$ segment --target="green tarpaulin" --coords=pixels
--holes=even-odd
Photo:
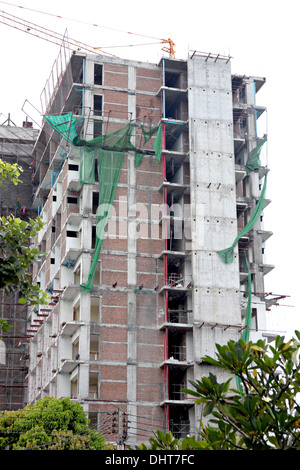
[[[72,143],[73,139],[76,138],[77,134],[76,128],[77,120],[74,116],[72,112],[61,115],[45,115],[44,117],[50,126],[64,138],[67,142]]]
[[[267,139],[264,137],[262,141],[249,153],[248,159],[246,165],[246,172],[247,174],[254,170],[258,169],[261,164],[260,159],[260,154],[263,146]]]
[[[251,273],[248,260],[247,257],[245,250],[244,253],[244,268],[247,273],[247,281],[245,293],[245,297],[248,299],[247,302],[245,321],[245,328],[243,331],[242,336],[242,340],[247,343],[249,340],[251,322],[252,312],[252,305],[251,300],[252,292],[251,277]]]
[[[134,163],[136,168],[142,163],[144,152],[136,148],[131,142],[132,135],[135,125],[134,123],[130,123],[125,126],[114,131],[90,140],[80,139],[76,131],[77,120],[72,113],[68,113],[61,116],[47,115],[45,118],[49,125],[59,133],[59,134],[75,147],[80,156],[79,183],[79,188],[84,184],[95,184],[96,163],[97,165],[99,188],[99,203],[96,220],[96,240],[94,252],[90,270],[87,282],[81,285],[83,292],[87,292],[92,290],[96,269],[111,208],[114,198],[126,151],[135,153],[135,159]],[[147,132],[144,126],[140,126],[144,140],[144,145],[157,133],[153,149],[158,164],[161,159],[161,124],[150,128]]]
[[[99,187],[99,203],[96,220],[96,242],[92,261],[90,270],[86,284],[81,285],[84,292],[91,291],[93,286],[94,278],[104,237],[106,227],[119,179],[120,173],[122,168],[125,152],[116,152],[104,150],[99,150],[98,163]]]
[[[240,238],[248,233],[253,227],[259,218],[262,211],[264,207],[267,183],[267,176],[266,174],[260,197],[253,213],[250,219],[244,228],[235,239],[232,245],[225,249],[218,251],[219,256],[225,263],[229,263],[233,262],[234,258],[234,249],[238,242]]]

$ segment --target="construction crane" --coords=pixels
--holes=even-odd
[[[0,14],[0,23],[1,23],[31,35],[55,44],[60,46],[65,39],[65,35],[58,33],[44,27],[38,25],[29,21],[15,16],[5,12],[1,11]],[[83,50],[90,53],[95,53],[95,48],[92,47],[84,43],[74,39],[68,38],[68,44],[65,44],[65,47],[67,47],[71,50],[76,51]],[[113,55],[103,51],[102,52],[108,55]]]
[[[175,45],[173,41],[169,38],[169,39],[164,40],[163,38],[162,43],[167,44],[169,44],[169,47],[163,47],[162,50],[169,53],[169,58],[175,59],[175,52],[174,47]]]
[[[6,12],[2,11],[0,13],[0,23],[1,23],[31,35],[55,44],[60,46],[61,44],[65,42],[65,35],[58,33],[39,25]],[[105,51],[108,47],[91,46],[77,40],[68,37],[68,42],[65,46],[74,52],[79,51],[84,51],[90,53],[95,53],[99,54],[99,50],[102,54],[116,57],[115,55]],[[156,43],[164,44],[162,50],[168,53],[170,58],[175,58],[174,42],[170,38],[166,39],[152,38],[154,37],[128,32],[126,34],[136,34],[134,35],[155,39],[159,42]],[[135,46],[133,45],[123,45],[121,46],[108,46],[111,48]],[[62,17],[58,15],[50,15],[51,16],[55,16],[61,19]],[[33,10],[43,14],[49,14],[44,12]],[[154,43],[149,43],[141,45],[149,45]],[[94,24],[91,26],[99,26]],[[0,2],[1,4],[6,2]],[[75,19],[70,21],[76,21]],[[125,31],[118,31],[121,32]]]

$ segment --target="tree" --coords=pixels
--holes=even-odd
[[[225,450],[238,449],[255,450],[286,449],[300,449],[300,407],[297,401],[297,395],[300,391],[300,376],[299,347],[300,333],[296,330],[295,337],[286,343],[283,337],[278,336],[273,344],[269,344],[264,340],[260,340],[256,343],[246,343],[241,340],[237,342],[230,341],[224,346],[216,345],[217,351],[217,359],[206,356],[203,359],[212,365],[230,372],[236,378],[237,388],[229,388],[232,382],[232,378],[223,383],[219,383],[215,375],[211,373],[200,380],[189,382],[194,386],[194,390],[185,389],[184,391],[196,397],[195,403],[204,405],[204,416],[213,415],[206,427],[202,423],[199,432],[201,439],[208,443],[215,449]]]
[[[202,441],[197,441],[195,436],[181,438],[179,439],[174,437],[171,431],[165,433],[160,430],[155,431],[157,432],[153,432],[154,437],[149,439],[150,446],[149,449],[145,443],[139,444],[141,445],[134,448],[129,447],[130,450],[173,450],[171,451],[180,450],[209,450],[213,448],[208,442]]]
[[[0,187],[4,187],[2,180],[6,180],[10,181],[15,185],[22,181],[18,178],[23,170],[20,166],[15,163],[16,164],[11,164],[0,159]]]
[[[22,409],[14,411],[5,411],[0,413],[0,450],[7,448],[14,450],[28,449],[45,450],[102,450],[113,449],[113,446],[105,442],[104,438],[100,433],[93,431],[88,428],[88,421],[82,406],[78,403],[72,402],[70,398],[66,398],[56,399],[52,397],[46,397],[39,400],[33,405],[29,405]]]
[[[31,268],[33,263],[37,262],[45,254],[38,251],[35,247],[30,244],[30,239],[35,236],[37,232],[43,228],[44,224],[38,216],[36,220],[31,219],[27,222],[11,215],[0,219],[0,288],[4,288],[6,294],[15,291],[20,291],[20,296],[19,303],[25,303],[28,301],[32,304],[42,304],[47,303],[47,294],[40,289],[39,286],[33,284],[31,277]]]
[[[33,284],[31,277],[31,268],[33,263],[37,262],[45,254],[38,251],[35,247],[31,245],[30,240],[43,228],[44,224],[38,216],[35,220],[31,219],[27,222],[11,215],[7,217],[1,217],[0,222],[0,288],[4,289],[6,295],[14,291],[19,291],[20,295],[19,303],[24,303],[28,302],[31,304],[48,304],[48,295],[40,289],[39,286]],[[3,180],[10,181],[15,185],[22,181],[18,178],[23,170],[16,164],[10,164],[0,159],[0,187],[4,187]],[[0,330],[7,332],[11,327],[5,319],[0,319]]]
[[[300,449],[300,406],[297,401],[300,390],[300,332],[295,331],[295,337],[285,343],[284,337],[277,336],[274,344],[261,340],[256,342],[230,341],[224,346],[216,345],[217,353],[215,358],[206,355],[202,359],[213,366],[223,369],[232,375],[227,381],[219,383],[214,373],[195,381],[190,381],[193,388],[181,390],[195,397],[195,403],[203,406],[203,417],[207,417],[208,422],[205,426],[202,420],[195,436],[175,440],[171,432],[156,431],[153,438],[149,439],[150,447],[143,443],[137,449],[190,450],[273,450]],[[235,384],[236,388],[230,388]]]

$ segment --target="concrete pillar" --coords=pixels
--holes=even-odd
[[[135,214],[130,215],[130,210],[136,203],[136,172],[134,166],[134,155],[128,155],[128,217],[127,232],[128,236],[127,240],[128,248],[127,271],[128,275],[128,302],[127,306],[128,310],[127,331],[127,396],[128,404],[127,411],[134,417],[137,413],[136,401],[137,397],[137,343],[136,296],[132,291],[136,286],[137,281],[136,264],[136,239],[130,235],[137,232],[132,229],[132,225],[136,223],[135,218]],[[135,119],[136,115],[136,68],[129,65],[128,70],[128,87],[129,91],[128,98],[128,112],[132,112],[132,118]]]
[[[234,262],[226,265],[220,258],[217,252],[231,245],[237,235],[235,171],[233,140],[233,126],[230,61],[222,59],[208,58],[195,55],[188,62],[189,109],[190,113],[190,166],[192,237],[193,310],[194,320],[194,354],[196,362],[206,354],[215,355],[215,342],[224,344],[230,339],[238,339],[233,329],[199,327],[200,322],[211,322],[236,325],[241,324],[239,266],[236,247]],[[204,370],[200,367],[195,367],[195,377]]]

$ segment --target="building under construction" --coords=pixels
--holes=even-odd
[[[1,333],[2,354],[0,360],[0,410],[15,410],[23,407],[27,398],[26,379],[28,371],[28,352],[27,321],[28,314],[27,307],[18,302],[19,296],[18,292],[11,292],[8,296],[2,288],[0,294],[0,303],[1,311],[0,318],[5,318],[12,327],[9,333]],[[26,220],[33,218],[32,201],[33,191],[32,187],[33,165],[33,150],[39,131],[32,127],[32,123],[25,120],[21,128],[16,126],[10,115],[0,124],[0,158],[11,164],[16,163],[22,170],[20,178],[23,181],[16,186],[9,180],[4,180],[3,185],[0,189],[0,216],[6,217],[10,215]]]
[[[201,411],[182,390],[192,381],[208,374],[211,368],[202,358],[215,353],[215,344],[242,337],[247,341],[273,337],[267,329],[266,313],[273,301],[264,291],[264,276],[274,267],[265,263],[265,244],[271,233],[264,228],[263,215],[269,201],[266,197],[268,168],[266,160],[267,136],[261,122],[266,109],[256,104],[256,95],[265,82],[264,78],[232,74],[230,57],[192,52],[186,60],[162,58],[159,65],[77,52],[68,57],[62,47],[59,63],[64,63],[57,77],[53,69],[42,95],[44,120],[34,148],[33,209],[46,224],[34,240],[36,247],[47,255],[33,269],[33,279],[51,298],[49,305],[31,308],[27,321],[28,355],[28,404],[46,396],[69,397],[82,403],[92,423],[110,439],[117,434],[113,416],[122,416],[119,442],[135,443],[147,440],[153,429],[170,429],[178,438],[188,434],[197,426]]]

